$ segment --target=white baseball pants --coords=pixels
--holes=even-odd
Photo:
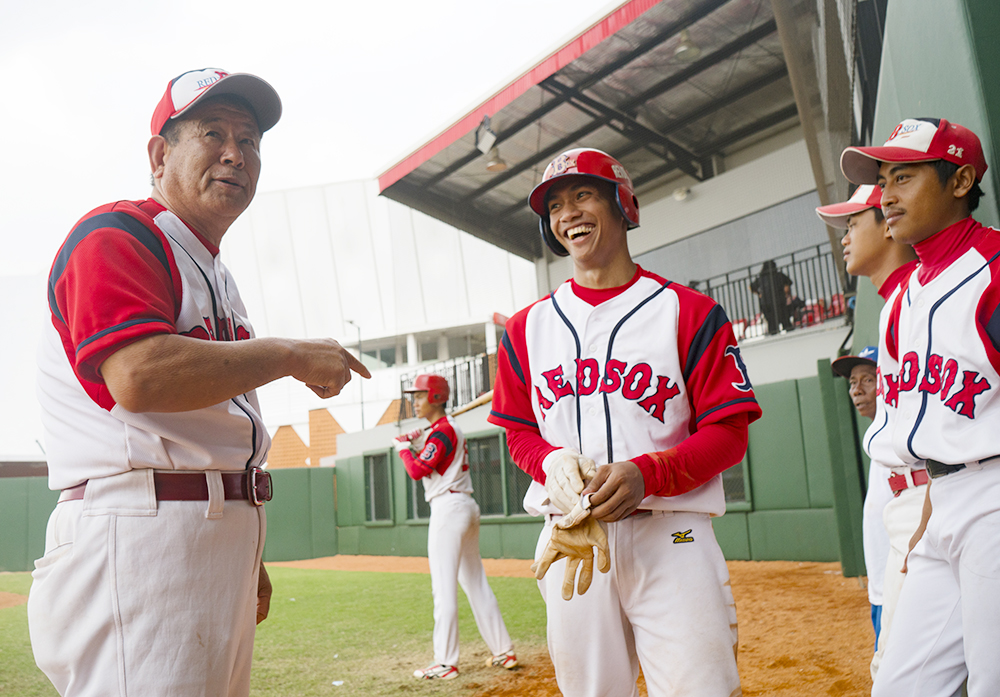
[[[638,697],[637,682],[640,663],[650,697],[732,697],[741,694],[737,663],[737,619],[728,570],[707,514],[657,511],[606,525],[612,566],[607,574],[595,570],[590,590],[567,601],[560,596],[566,560],[553,564],[538,585],[547,605],[547,629],[549,653],[554,665],[558,685],[564,697]],[[535,554],[538,560],[551,533],[551,520],[542,531]]]
[[[257,580],[266,527],[265,511],[244,500],[224,501],[218,472],[207,472],[212,501],[155,501],[151,469],[134,471],[88,482],[84,499],[59,503],[47,523],[45,556],[36,561],[28,604],[29,633],[36,662],[63,697],[244,697],[248,695],[256,615]]]
[[[459,584],[468,598],[479,632],[493,655],[503,654],[512,648],[512,642],[502,618],[496,598],[488,583],[479,550],[480,509],[474,499],[465,493],[446,493],[430,499],[431,512],[428,534],[428,557],[431,575],[434,611],[433,647],[435,663],[458,666],[459,644],[457,590]]]
[[[885,507],[883,515],[884,524],[889,536],[889,551],[885,566],[882,599],[881,625],[878,646],[871,663],[871,675],[874,680],[885,654],[900,593],[905,576],[901,571],[908,549],[910,540],[919,525],[926,488],[926,486],[910,487],[901,491],[899,496],[891,499]]]
[[[924,536],[910,555],[907,573],[892,622],[892,636],[873,685],[873,697],[946,697],[960,694],[963,680],[968,677],[968,697],[996,697],[1000,692],[1000,660],[996,660],[1000,638],[1000,466],[996,463],[963,470],[932,480],[930,488],[933,511]]]

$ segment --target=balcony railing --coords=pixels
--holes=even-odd
[[[764,266],[758,264],[735,270],[697,283],[696,289],[710,296],[724,308],[733,325],[738,340],[774,334],[780,331],[811,326],[846,314],[847,309],[830,246],[827,242],[784,255],[773,260],[778,272],[791,279],[790,293],[784,298],[775,298],[777,303],[785,302],[789,307],[775,311],[785,322],[772,321],[775,326],[770,326],[767,315],[777,316],[761,308],[762,296],[751,288]]]
[[[496,371],[496,355],[483,353],[475,356],[458,358],[425,365],[416,370],[400,375],[400,392],[409,387],[418,375],[427,373],[441,375],[448,380],[450,388],[449,399],[445,406],[446,411],[451,411],[472,401],[482,394],[493,388]],[[408,399],[401,399],[399,420],[414,416]]]

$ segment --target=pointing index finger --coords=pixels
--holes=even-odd
[[[351,370],[365,378],[371,378],[371,373],[358,358],[354,357],[351,353],[345,351],[348,361],[348,365]]]

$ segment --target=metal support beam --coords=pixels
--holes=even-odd
[[[585,90],[667,41],[682,30],[707,16],[730,1],[728,0],[711,0],[695,7],[692,11],[668,26],[659,34],[643,42],[614,62],[610,63],[588,77],[576,86],[578,90]],[[537,123],[541,117],[563,104],[560,99],[543,105],[508,127],[498,131],[495,145],[499,145],[505,140],[515,135],[522,130]],[[423,186],[430,188],[481,156],[480,152],[474,149],[470,153],[460,158],[429,179]]]
[[[774,32],[776,28],[775,20],[769,20],[683,70],[661,81],[649,89],[619,105],[618,109],[626,112],[645,103],[707,69],[728,58]],[[465,204],[481,196],[490,190],[565,149],[587,135],[607,125],[612,117],[603,116],[543,149],[534,156],[521,161],[494,177],[487,183],[462,198],[461,202]]]
[[[642,124],[629,115],[584,95],[577,90],[554,79],[544,81],[540,86],[551,93],[561,95],[567,98],[569,103],[580,108],[586,107],[610,119],[606,124],[631,140],[641,139],[657,144],[666,150],[666,154],[656,153],[657,155],[700,181],[704,179],[697,157],[659,132]],[[616,122],[620,123],[622,127],[616,127]]]

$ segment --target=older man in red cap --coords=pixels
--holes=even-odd
[[[254,389],[289,374],[324,398],[337,394],[355,371],[368,378],[368,371],[334,340],[256,339],[234,281],[217,254],[223,235],[253,199],[260,170],[260,136],[279,120],[282,104],[272,87],[256,76],[203,68],[172,79],[153,115],[148,151],[154,187],[150,199],[116,202],[94,209],[79,221],[59,250],[48,278],[50,321],[39,354],[39,393],[46,436],[50,488],[62,491],[47,528],[45,554],[37,563],[27,609],[34,658],[62,696],[170,694],[239,697],[248,695],[255,624],[267,616],[271,589],[261,561],[266,524],[262,503],[270,498],[269,478],[263,468],[270,444]]]

